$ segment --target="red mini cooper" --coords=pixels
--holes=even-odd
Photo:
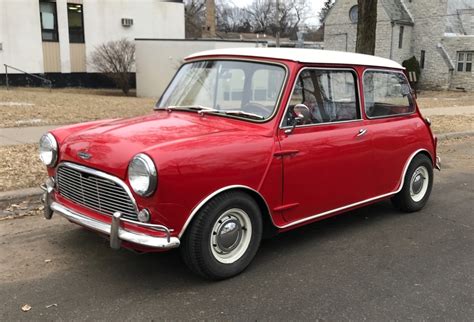
[[[437,138],[431,132],[428,119],[423,119],[401,65],[388,59],[351,53],[304,49],[239,48],[203,52],[188,56],[150,115],[135,118],[98,121],[63,127],[46,134],[40,139],[40,155],[50,175],[44,187],[45,217],[51,219],[53,211],[73,222],[106,236],[114,250],[123,247],[143,252],[162,251],[179,247],[184,261],[191,270],[209,279],[224,279],[242,272],[256,255],[262,236],[291,229],[388,198],[402,211],[413,212],[422,209],[429,198],[433,182],[433,167],[440,167],[436,151]]]

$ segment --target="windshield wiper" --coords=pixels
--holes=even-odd
[[[226,110],[228,111],[223,111],[225,114],[251,118],[253,119],[257,119],[262,120],[266,118],[260,115],[243,111],[239,110]]]
[[[204,111],[219,111],[213,108],[200,105],[189,105],[187,106],[168,106],[164,108],[166,111],[170,112],[174,110],[195,110],[199,112]]]

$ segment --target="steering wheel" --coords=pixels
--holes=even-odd
[[[245,105],[242,108],[243,111],[267,117],[269,113],[269,111],[265,105],[258,103],[254,102],[250,102]]]

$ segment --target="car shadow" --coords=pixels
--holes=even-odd
[[[99,274],[99,280],[132,284],[136,287],[150,288],[154,290],[162,290],[181,286],[200,285],[207,285],[209,282],[191,273],[181,260],[177,249],[161,253],[148,253],[140,254],[124,249],[114,251],[109,248],[107,240],[93,232],[81,228],[77,228],[61,236],[60,246],[66,251],[74,254],[74,260],[87,266],[77,269],[90,271],[89,274]],[[378,203],[310,224],[278,235],[263,241],[254,261],[244,274],[223,282],[232,283],[241,279],[243,275],[262,274],[261,270],[271,265],[273,271],[279,267],[282,256],[290,255],[309,247],[316,252],[327,239],[333,240],[344,239],[348,231],[356,231],[362,228],[367,229],[367,225],[383,224],[400,216],[399,212],[392,207],[389,201],[383,201]]]

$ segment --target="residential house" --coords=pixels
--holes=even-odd
[[[378,0],[375,55],[392,59],[401,63],[405,60],[415,56],[421,66],[421,74],[418,85],[423,88],[442,89],[462,89],[474,91],[474,70],[472,65],[474,60],[474,0]],[[325,33],[324,40],[324,48],[330,50],[355,51],[358,15],[357,0],[336,0],[335,4],[326,17],[324,24]]]

